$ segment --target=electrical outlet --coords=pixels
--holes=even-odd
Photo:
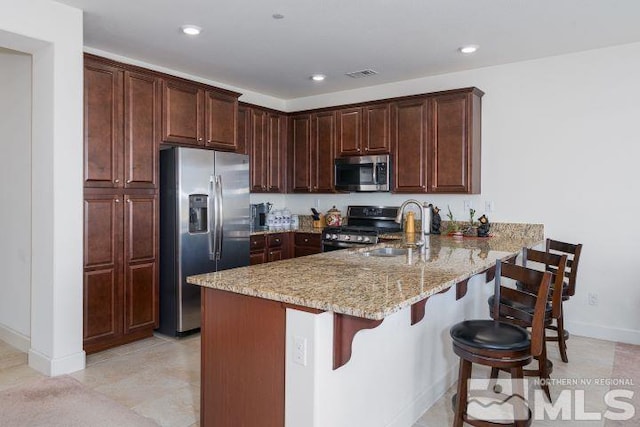
[[[307,339],[303,337],[295,336],[294,339],[293,362],[299,364],[303,366],[307,366]]]
[[[465,214],[469,214],[468,213],[473,206],[472,201],[470,200],[464,200],[464,210]]]
[[[315,200],[315,204],[314,202],[315,206],[313,206],[317,209],[319,209],[320,205],[320,199],[316,198]]]
[[[588,295],[588,301],[589,305],[593,306],[597,306],[599,302],[599,298],[597,293],[591,292],[589,292]]]
[[[485,213],[489,213],[493,212],[495,207],[494,206],[494,202],[492,201],[485,201]]]

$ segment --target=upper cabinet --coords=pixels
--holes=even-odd
[[[249,153],[250,159],[250,188],[252,193],[265,192],[281,193],[285,192],[285,174],[284,163],[285,163],[287,118],[285,114],[259,108],[252,107],[246,109],[249,116],[249,132],[248,143],[250,147]]]
[[[335,155],[334,151],[336,136],[336,112],[330,111],[309,114],[293,115],[290,120],[290,135],[292,159],[292,180],[291,191],[304,193],[321,192],[334,192],[333,178],[334,162]]]
[[[228,151],[237,151],[237,145],[238,95],[215,90],[206,89],[200,85],[176,79],[165,79],[163,83],[162,138],[163,142],[185,145],[202,146]]]
[[[432,157],[432,167],[430,175],[430,192],[449,193],[480,193],[481,137],[481,97],[483,93],[476,89],[438,95],[429,96],[430,150]]]
[[[475,88],[470,88],[436,93],[392,103],[392,137],[394,172],[393,192],[402,193],[462,193],[475,194],[480,193],[480,178],[481,146],[480,142],[481,98],[484,93]]]
[[[390,151],[390,139],[391,107],[391,103],[383,103],[379,104],[369,104],[362,107],[354,107],[337,110],[337,144],[339,156],[346,156],[376,154],[388,154]]]
[[[87,57],[85,61],[84,74],[84,150],[85,162],[84,177],[85,187],[104,188],[157,188],[158,147],[160,126],[160,79],[152,75],[126,70],[106,62]]]

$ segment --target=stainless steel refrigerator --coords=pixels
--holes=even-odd
[[[162,333],[173,336],[180,336],[198,330],[201,324],[200,307],[200,287],[186,283],[187,276],[249,265],[250,206],[249,195],[249,159],[246,155],[191,148],[176,147],[160,151],[160,325],[158,330]]]

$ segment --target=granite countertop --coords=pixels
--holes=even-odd
[[[498,259],[506,259],[516,254],[525,246],[531,247],[543,242],[543,230],[541,225],[535,232],[519,236],[496,236],[488,238],[456,238],[445,236],[429,236],[429,247],[423,260],[415,250],[411,264],[407,264],[407,256],[387,257],[365,256],[361,253],[380,247],[400,247],[402,243],[384,243],[364,248],[342,250],[188,277],[187,281],[192,284],[323,310],[376,320],[382,319],[387,316],[454,285],[493,266]]]
[[[296,229],[286,229],[282,228],[267,230],[255,230],[250,232],[250,236],[270,234],[291,232],[298,233],[309,233],[322,234],[322,228],[315,228],[310,226],[303,225]]]

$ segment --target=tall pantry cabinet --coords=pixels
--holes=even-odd
[[[88,354],[152,335],[158,321],[158,147],[161,136],[161,78],[105,60],[87,54],[84,69],[84,323],[84,348]]]

